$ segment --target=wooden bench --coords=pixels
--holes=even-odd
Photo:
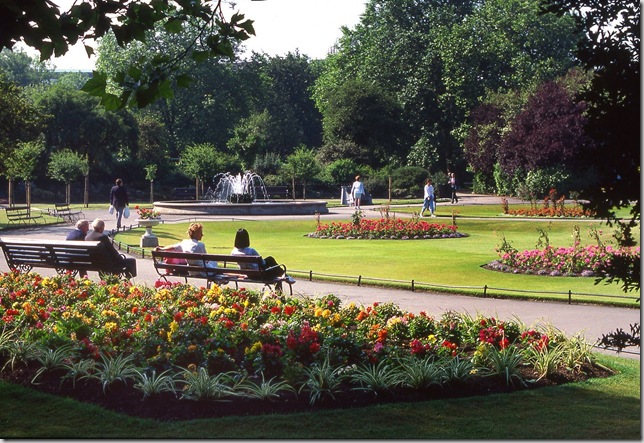
[[[33,223],[35,224],[40,220],[44,221],[45,220],[42,214],[33,215],[30,206],[11,206],[5,208],[6,214],[8,221],[8,225],[15,224],[29,224]]]
[[[274,199],[279,198],[286,199],[290,198],[289,186],[265,186],[264,188],[257,186],[255,188],[255,195],[257,199],[264,199],[264,189],[265,187],[266,193],[266,199]]]
[[[173,199],[184,200],[195,200],[196,196],[196,188],[192,187],[187,187],[189,188],[174,188],[173,191]]]
[[[286,274],[286,266],[278,265],[271,268],[261,269],[262,256],[240,256],[213,254],[190,253],[173,251],[153,250],[152,255],[155,269],[162,278],[167,281],[167,277],[181,277],[188,283],[188,277],[206,279],[209,286],[213,282],[223,286],[234,281],[236,287],[241,283],[260,283],[269,287],[273,286],[276,291],[282,292],[284,282],[289,285],[290,294],[292,295],[292,285],[296,281]],[[241,269],[239,265],[256,265],[258,269]],[[276,268],[280,268],[282,276],[274,277],[272,273]],[[216,262],[218,266],[214,268],[205,266],[207,262]]]
[[[69,271],[75,276],[81,271],[96,271],[101,275],[117,275],[121,278],[128,279],[136,276],[136,267],[134,261],[134,269],[128,269],[121,263],[116,263],[113,256],[116,251],[106,251],[104,244],[99,241],[87,241],[47,240],[0,237],[0,244],[8,267],[24,273],[29,272],[34,268],[44,268],[55,269],[59,276]]]
[[[83,212],[79,210],[71,210],[69,204],[63,203],[56,203],[55,206],[54,215],[59,218],[69,223],[74,223],[82,218],[86,217]]]

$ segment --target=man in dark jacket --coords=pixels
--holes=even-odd
[[[76,222],[75,229],[71,230],[66,236],[66,240],[72,240],[81,241],[85,240],[85,238],[89,229],[89,221],[85,219],[81,219]]]
[[[122,179],[118,178],[115,182],[115,186],[112,187],[110,193],[110,204],[114,207],[116,214],[117,222],[117,226],[116,228],[118,232],[121,228],[121,224],[124,208],[129,205],[128,193],[126,189],[123,185]]]
[[[92,223],[93,230],[89,232],[85,238],[86,241],[100,241],[104,246],[105,251],[110,257],[115,268],[125,268],[132,278],[137,275],[136,266],[136,260],[133,258],[126,258],[115,249],[110,238],[104,233],[105,223],[102,219],[95,219]]]

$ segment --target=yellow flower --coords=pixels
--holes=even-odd
[[[118,326],[116,323],[112,322],[108,322],[104,325],[104,329],[108,332],[112,333],[117,331],[118,330]]]
[[[331,311],[328,309],[326,309],[322,311],[322,317],[325,318],[329,318],[331,314]]]
[[[319,317],[322,316],[322,309],[318,307],[316,307],[314,311],[314,315],[315,317]]]
[[[69,318],[71,315],[69,311],[66,311],[62,313],[62,318],[65,319],[69,319]]]
[[[188,346],[188,350],[189,352],[193,352],[197,350],[197,346],[193,344],[192,344]]]

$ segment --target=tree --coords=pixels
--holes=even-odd
[[[87,176],[89,165],[87,158],[85,158],[67,148],[51,154],[50,161],[48,167],[48,175],[53,179],[64,182],[66,186],[66,192],[65,203],[70,204],[70,183],[80,176]]]
[[[43,131],[46,137],[46,143],[49,153],[64,148],[68,148],[87,158],[92,168],[98,167],[107,174],[111,174],[117,162],[130,158],[137,158],[138,134],[137,122],[129,110],[109,111],[100,106],[97,99],[84,93],[65,81],[60,81],[53,85],[29,89],[29,93],[33,103],[47,114],[46,127]],[[42,164],[43,170],[47,166]]]
[[[0,71],[2,71],[8,80],[13,82],[22,87],[32,85],[39,84],[51,79],[54,76],[53,71],[47,62],[40,62],[35,58],[30,56],[23,50],[10,51],[4,48],[0,53]]]
[[[180,34],[187,23],[199,29],[199,33],[194,37],[193,44],[202,43],[203,47],[189,55],[197,61],[219,56],[234,57],[233,45],[254,35],[252,20],[245,20],[242,14],[234,13],[228,21],[223,14],[222,0],[212,2],[204,0],[160,0],[152,2],[126,2],[118,0],[93,0],[74,3],[69,10],[62,13],[54,2],[7,0],[0,4],[0,47],[11,49],[20,40],[39,51],[41,61],[65,54],[69,47],[81,40],[89,56],[95,51],[88,43],[113,32],[119,45],[123,47],[134,41],[145,41],[146,31],[154,30],[156,23],[162,24],[167,32]],[[189,54],[184,53],[175,58],[162,54],[156,54],[150,61],[149,69],[143,69],[146,62],[143,58],[126,69],[118,71],[110,80],[122,88],[122,93],[118,95],[109,92],[107,75],[96,71],[84,87],[86,91],[101,98],[101,103],[111,109],[121,108],[129,104],[144,107],[160,97],[167,97],[170,77],[178,61]],[[182,77],[181,85],[187,85],[189,77]]]
[[[13,83],[6,80],[0,72],[0,156],[7,158],[16,149],[19,142],[34,140],[39,134],[42,129],[43,119],[44,115],[25,95],[22,89]]]
[[[400,159],[403,151],[400,141],[403,130],[400,118],[401,109],[395,98],[378,87],[363,81],[353,80],[344,83],[328,94],[323,120],[323,126],[325,145],[324,151],[332,150],[346,142],[353,143],[358,149],[353,152],[344,152],[334,155],[323,154],[333,160],[340,158],[351,158],[357,162],[377,167],[390,162],[396,158]]]
[[[641,205],[641,88],[640,78],[641,18],[641,4],[633,0],[608,0],[601,2],[586,0],[547,0],[545,11],[572,15],[575,19],[578,30],[582,37],[578,43],[577,56],[584,65],[595,73],[590,87],[581,96],[589,106],[587,114],[588,120],[586,127],[588,134],[593,138],[595,149],[587,155],[585,165],[597,167],[600,178],[597,186],[584,190],[581,196],[590,200],[590,207],[607,220],[609,225],[617,224],[617,241],[623,245],[635,245],[633,231],[640,223]],[[635,263],[618,263],[607,271],[603,281],[612,282],[621,282],[625,291],[640,289],[640,262]],[[631,218],[627,222],[616,219],[614,208],[631,207]]]
[[[45,149],[44,138],[40,136],[37,140],[25,142],[18,142],[18,148],[12,152],[10,156],[5,159],[5,175],[9,181],[8,200],[9,206],[13,205],[14,200],[13,195],[13,183],[16,178],[20,178],[25,181],[26,195],[26,204],[31,205],[31,180],[33,180],[38,159]]]
[[[181,155],[179,162],[179,167],[182,172],[189,177],[194,178],[196,183],[196,198],[198,201],[200,190],[203,194],[203,183],[210,181],[217,173],[233,169],[239,169],[240,165],[234,158],[220,152],[211,144],[194,144],[188,146]]]
[[[576,102],[563,86],[554,82],[546,82],[538,88],[534,95],[529,99],[523,111],[516,116],[510,125],[509,131],[504,135],[499,147],[498,158],[501,167],[506,173],[520,171],[526,172],[557,165],[573,168],[572,160],[578,159],[579,154],[585,149],[589,149],[589,140],[584,131],[585,119],[583,115],[586,105],[582,102]]]
[[[302,145],[296,148],[295,152],[287,157],[285,162],[282,167],[282,174],[286,177],[290,178],[292,182],[293,196],[295,199],[295,185],[296,181],[301,181],[303,189],[303,199],[306,200],[306,183],[319,175],[322,169],[316,157],[314,150]]]
[[[149,165],[146,165],[144,169],[145,169],[146,173],[146,180],[150,180],[150,203],[154,203],[154,188],[153,183],[156,175],[157,169],[157,165],[153,164]]]

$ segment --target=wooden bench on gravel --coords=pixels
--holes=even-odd
[[[74,223],[82,218],[86,217],[83,212],[79,210],[72,210],[69,204],[65,203],[56,203],[55,206],[54,215],[59,218],[66,222],[70,223]]]
[[[45,220],[42,214],[35,215],[33,214],[30,206],[10,206],[5,208],[6,214],[8,221],[8,225],[18,225],[22,224],[27,225],[32,224],[37,224],[39,220],[45,221]]]
[[[189,278],[206,279],[208,287],[213,282],[219,285],[224,285],[234,282],[236,287],[241,283],[259,283],[282,293],[284,283],[288,284],[292,296],[292,286],[296,281],[286,274],[286,268],[283,264],[263,269],[261,267],[263,260],[261,256],[249,256],[191,253],[174,251],[152,250],[152,256],[155,269],[160,276],[167,281],[167,277],[181,277],[187,283]],[[216,262],[218,267],[208,267],[207,262]],[[241,267],[254,266],[258,269],[241,269]]]
[[[122,262],[117,263],[113,256],[115,251],[106,251],[104,244],[99,241],[80,241],[29,239],[0,237],[0,245],[9,268],[25,273],[29,272],[34,268],[45,268],[54,269],[60,275],[70,272],[75,276],[81,271],[96,271],[101,275],[116,275],[120,278],[129,279],[136,276],[136,262],[132,259],[133,267],[128,269]]]

